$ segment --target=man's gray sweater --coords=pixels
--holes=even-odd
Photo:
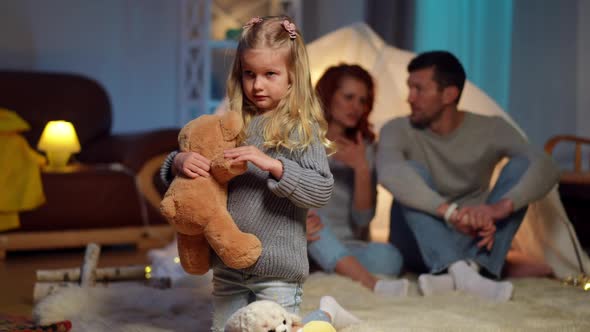
[[[378,181],[404,205],[435,215],[437,207],[444,202],[455,202],[466,205],[483,204],[489,195],[489,184],[496,164],[504,157],[525,157],[530,163],[528,169],[517,184],[503,197],[513,200],[515,211],[542,197],[556,184],[559,174],[557,167],[549,156],[531,146],[507,121],[497,116],[485,116],[466,112],[463,121],[457,129],[445,136],[440,136],[428,129],[419,129],[412,127],[407,117],[391,120],[381,129],[377,160]],[[408,159],[417,162],[426,168],[432,177],[436,189],[431,189],[408,163]]]

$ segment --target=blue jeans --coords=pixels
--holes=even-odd
[[[270,278],[251,275],[240,271],[227,268],[215,268],[213,272],[213,325],[211,330],[215,332],[223,332],[225,324],[232,314],[241,308],[256,300],[270,300],[278,303],[288,311],[295,314],[299,314],[299,307],[302,301],[302,285],[301,283],[278,278]],[[329,318],[322,312],[317,310],[307,315],[304,321],[315,320],[322,320],[329,321]]]
[[[389,241],[401,251],[407,266],[419,273],[425,272],[438,273],[443,271],[456,261],[470,259],[476,262],[489,273],[499,279],[507,252],[510,248],[513,238],[525,215],[526,207],[516,211],[506,218],[496,223],[495,241],[491,252],[477,247],[478,238],[473,238],[448,227],[442,219],[423,212],[405,206],[398,202],[394,202],[391,212]],[[515,157],[510,160],[502,170],[497,182],[487,198],[486,203],[492,204],[498,201],[517,183],[528,168],[530,162],[525,158]],[[413,167],[429,186],[433,187],[432,178],[425,168],[417,163],[412,162]]]
[[[370,272],[374,274],[381,274],[393,276],[399,275],[403,264],[403,259],[401,253],[395,247],[390,244],[352,240],[344,242],[340,241],[331,230],[329,226],[325,225],[319,233],[320,239],[313,242],[308,245],[308,252],[310,256],[324,271],[333,273],[338,261],[347,256],[353,256]]]

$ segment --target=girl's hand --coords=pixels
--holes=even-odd
[[[366,159],[366,146],[360,131],[357,131],[356,139],[354,141],[344,138],[339,138],[335,140],[338,150],[333,156],[333,158],[340,161],[346,165],[351,168],[356,169],[364,167],[368,168],[368,163]]]
[[[276,180],[281,179],[283,172],[283,166],[280,161],[267,155],[254,146],[242,146],[224,151],[224,157],[231,160],[232,164],[243,161],[248,161],[252,163],[261,170],[270,172],[270,173]]]
[[[208,177],[210,176],[209,172],[211,164],[210,160],[195,152],[179,152],[175,157],[173,161],[173,169],[175,173],[189,178],[195,178],[200,176],[204,177]]]

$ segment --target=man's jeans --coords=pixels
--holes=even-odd
[[[432,273],[438,273],[443,271],[456,261],[471,259],[476,262],[489,273],[497,278],[499,277],[513,238],[525,215],[526,207],[515,212],[506,218],[496,223],[495,241],[491,252],[484,248],[478,248],[479,237],[474,238],[459,232],[448,226],[441,218],[435,217],[427,213],[407,207],[398,202],[394,202],[391,212],[390,233],[389,241],[401,251],[407,267],[419,273],[427,272]],[[502,170],[498,180],[485,203],[491,204],[497,202],[518,182],[529,166],[529,161],[524,158],[515,157],[510,160]],[[433,187],[432,178],[425,168],[417,163],[412,162],[413,167],[429,186]]]

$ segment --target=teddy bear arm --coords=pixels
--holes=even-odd
[[[233,164],[229,161],[224,159],[212,161],[211,167],[210,171],[212,175],[218,182],[223,184],[228,182],[234,177],[244,173],[247,169],[247,162],[241,162]]]

